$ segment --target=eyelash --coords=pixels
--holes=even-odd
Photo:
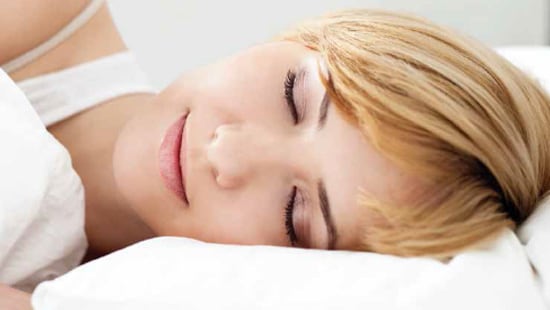
[[[284,83],[284,95],[292,117],[295,125],[299,123],[300,117],[294,98],[294,87],[296,79],[296,74],[292,70],[288,70]]]
[[[297,108],[294,98],[294,87],[296,80],[296,74],[293,70],[288,70],[284,83],[284,94],[289,110],[294,122],[294,125],[297,125],[300,121],[300,115]],[[297,192],[297,188],[295,185],[288,197],[287,202],[285,209],[285,220],[284,222],[288,238],[292,246],[296,245],[298,241],[298,238],[295,231],[293,221],[293,217]]]
[[[294,227],[293,220],[293,213],[295,206],[295,201],[297,192],[297,188],[298,187],[294,186],[288,198],[286,207],[285,208],[285,221],[286,233],[289,239],[292,246],[294,246],[297,244],[298,240]]]

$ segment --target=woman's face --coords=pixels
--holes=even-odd
[[[210,242],[349,249],[357,246],[362,228],[372,222],[368,214],[360,208],[356,199],[360,189],[376,197],[393,199],[399,197],[410,180],[371,147],[356,128],[346,122],[326,96],[319,74],[326,74],[320,55],[296,43],[276,42],[254,47],[227,59],[184,75],[159,94],[153,104],[127,124],[117,142],[114,161],[115,177],[121,193],[136,212],[157,234],[183,236]],[[187,115],[183,133],[186,151],[181,154],[187,203],[166,187],[159,166],[159,150],[166,132],[182,115]]]

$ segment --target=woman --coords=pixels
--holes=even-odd
[[[185,236],[212,242],[362,250],[408,256],[421,255],[444,257],[488,239],[502,229],[522,222],[549,189],[550,100],[539,86],[491,50],[453,32],[417,18],[380,11],[350,10],[312,19],[268,43],[257,46],[221,61],[184,75],[158,94],[142,93],[114,97],[47,125],[48,130],[68,149],[86,192],[86,233],[89,245],[88,258],[100,256],[141,240],[159,235]],[[107,56],[126,49],[104,5],[80,30],[47,53],[11,73],[12,79],[19,81]],[[0,58],[2,64],[33,47],[59,29],[59,25],[44,24],[15,41],[0,41],[6,52]],[[44,9],[34,23],[25,18],[18,19],[20,26],[34,27],[46,20],[67,22],[89,2],[85,0],[64,2],[65,12]]]

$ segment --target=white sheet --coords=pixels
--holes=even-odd
[[[0,282],[8,284],[30,292],[39,282],[55,278],[78,265],[86,247],[86,241],[84,233],[84,194],[80,179],[72,168],[69,154],[63,146],[48,133],[28,101],[23,94],[6,74],[0,70],[0,219]]]

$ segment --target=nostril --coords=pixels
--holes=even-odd
[[[216,130],[215,129],[211,136],[211,141],[213,142],[218,139],[218,131]]]
[[[221,124],[208,134],[210,139],[206,149],[206,155],[210,165],[210,174],[219,186],[223,188],[229,188],[237,186],[240,183],[242,175],[247,168],[245,159],[247,155],[239,150],[245,139],[243,132],[238,130],[238,124],[232,123],[230,124]]]
[[[217,168],[216,167],[212,167],[212,173],[215,180],[217,181],[219,176],[219,172]]]

